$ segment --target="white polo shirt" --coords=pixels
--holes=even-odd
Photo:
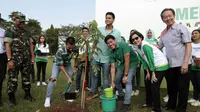
[[[5,51],[4,42],[5,30],[0,27],[0,54],[7,52]]]

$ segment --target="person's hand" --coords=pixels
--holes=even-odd
[[[113,88],[115,88],[115,84],[114,81],[112,81],[111,86]]]
[[[15,66],[13,61],[11,59],[8,63],[8,68],[10,69],[14,69]]]
[[[128,79],[128,76],[124,76],[122,80],[123,83],[126,84]]]
[[[72,82],[71,78],[68,78],[68,82],[71,83],[72,83]]]
[[[183,63],[183,65],[181,67],[181,74],[186,74],[188,71],[188,63]]]
[[[145,78],[145,80],[150,80],[150,75],[148,71]]]
[[[35,61],[35,57],[32,57],[31,60],[31,64],[34,64]]]
[[[155,72],[152,72],[151,83],[159,81],[158,80],[156,77]]]
[[[196,56],[192,56],[192,57],[195,61],[197,59]]]

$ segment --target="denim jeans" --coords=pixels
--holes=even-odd
[[[57,80],[57,78],[60,72],[61,71],[59,66],[55,63],[53,63],[52,71],[51,78],[49,79],[53,78]],[[54,82],[49,81],[48,84],[46,93],[46,97],[50,98],[53,90],[53,88],[56,83],[56,81]],[[69,76],[70,77],[71,77],[73,73],[71,64],[67,66],[65,66],[66,73],[67,72]],[[71,87],[68,89],[69,92]]]
[[[80,62],[80,60],[78,60],[78,69],[76,75],[76,88],[77,90],[80,89],[81,77],[83,73],[84,70],[85,72],[85,64],[84,66],[85,62]],[[90,87],[89,83],[90,85],[90,79],[89,74],[91,70],[90,63],[90,61],[88,61],[88,65],[87,70],[88,68],[87,72],[88,71],[86,75],[86,79],[87,83],[86,86],[89,87]]]
[[[103,82],[103,89],[108,88],[109,86],[109,82],[108,78],[110,73],[110,63],[102,63],[98,62],[94,59],[92,63],[93,63],[94,66],[98,68],[98,69],[95,73],[94,69],[92,69],[91,78],[91,92],[94,93],[95,93],[97,88],[99,77],[101,77],[101,72],[100,72],[102,68]]]
[[[130,104],[131,103],[131,99],[132,87],[132,83],[133,75],[134,75],[136,71],[135,68],[130,68],[128,74],[128,80],[126,84],[126,91],[124,99],[124,104]],[[123,96],[124,94],[122,87],[121,81],[123,77],[123,72],[119,69],[118,68],[115,76],[115,84],[120,96]]]

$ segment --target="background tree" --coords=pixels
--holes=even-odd
[[[27,24],[26,23],[27,28],[29,31],[31,37],[33,37],[38,43],[39,36],[40,36],[42,32],[42,28],[40,24],[41,23],[34,19],[28,19]]]
[[[66,39],[66,38],[70,36],[75,37],[76,43],[76,47],[77,45],[79,49],[84,49],[86,45],[86,39],[90,39],[88,40],[92,43],[98,43],[98,39],[100,38],[104,39],[105,38],[101,33],[98,28],[98,25],[96,21],[94,21],[96,20],[92,21],[88,23],[83,23],[77,26],[71,24],[67,26],[62,26],[62,27],[59,31],[59,35],[58,40],[61,42],[58,42],[60,47],[62,47],[66,44],[63,44]],[[89,29],[89,36],[86,38],[81,38],[81,34],[83,26],[84,27],[88,27]],[[98,55],[97,52],[102,51],[97,47],[94,52],[97,56]],[[92,65],[92,64],[91,62],[92,70],[93,68],[96,73],[98,69],[97,67],[96,69],[96,67]],[[74,53],[76,54],[71,54],[75,56],[78,54]],[[83,55],[85,55],[84,53]]]
[[[58,48],[58,42],[59,30],[61,29],[57,28],[54,28],[53,24],[52,26],[51,24],[50,28],[45,31],[45,35],[46,35],[47,42],[49,45],[50,52],[51,54],[55,54]]]

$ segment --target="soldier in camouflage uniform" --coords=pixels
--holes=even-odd
[[[6,31],[5,38],[4,40],[6,48],[6,52],[8,59],[8,77],[9,75],[7,86],[7,90],[9,97],[10,104],[11,106],[16,105],[15,95],[14,93],[16,92],[18,83],[18,77],[19,71],[21,72],[22,82],[22,86],[25,92],[25,96],[24,98],[31,101],[34,101],[34,98],[31,96],[30,91],[31,86],[30,81],[30,63],[31,65],[30,48],[31,40],[28,35],[28,31],[26,31],[25,24],[25,16],[20,13],[12,16],[13,17],[12,20],[13,20],[15,24],[11,26],[11,28],[10,29]]]

